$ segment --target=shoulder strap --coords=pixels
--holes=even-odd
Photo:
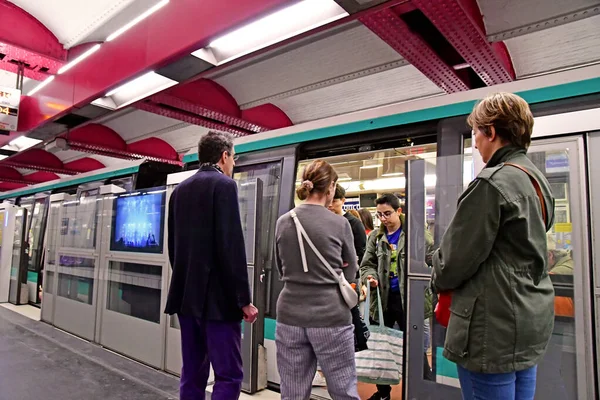
[[[337,279],[339,276],[335,271],[318,250],[308,236],[297,216],[295,210],[291,210],[290,214],[295,224],[300,248],[301,256],[303,264],[304,272],[308,272],[308,268],[306,258],[304,247],[303,238],[305,239],[313,251],[324,265],[325,265],[332,275]]]
[[[541,188],[539,183],[535,177],[524,167],[517,164],[511,163],[504,163],[504,165],[508,165],[516,168],[526,173],[529,177],[534,187],[538,197],[541,205],[542,216],[546,227],[548,226],[547,213],[546,206]]]

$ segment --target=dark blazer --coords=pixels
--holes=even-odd
[[[236,182],[212,167],[202,167],[197,173],[177,186],[171,196],[168,213],[168,240],[169,258],[172,269],[172,275],[165,313],[170,314],[182,314],[208,320],[227,321],[240,321],[243,315],[241,308],[251,303],[244,241],[240,217]]]
[[[343,216],[349,221],[353,235],[354,239],[354,245],[358,258],[359,266],[364,255],[366,248],[366,240],[367,242],[366,234],[364,226],[361,221],[350,213],[346,212]]]

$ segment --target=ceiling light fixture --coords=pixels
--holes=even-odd
[[[169,3],[169,0],[163,0],[158,3],[143,13],[138,16],[122,27],[107,37],[106,41],[109,42],[115,39],[128,30],[148,17]]]
[[[69,70],[76,65],[94,53],[99,50],[101,46],[100,44],[96,44],[86,51],[80,55],[72,61],[62,67],[58,70],[58,74],[61,74]]]
[[[92,103],[96,105],[110,109],[115,109],[123,107],[144,98],[173,86],[177,84],[178,82],[151,71],[122,85],[108,92],[105,97],[94,100]]]
[[[46,86],[55,79],[55,76],[53,75],[51,76],[50,76],[45,80],[38,85],[27,94],[29,96],[31,96],[36,93],[40,90]]]
[[[117,93],[124,90],[130,89],[147,80],[153,75],[155,75],[155,71],[151,71],[147,73],[124,84],[106,93],[107,98],[108,97],[112,96]]]
[[[1,149],[4,150],[15,151],[19,152],[25,150],[38,144],[42,142],[41,140],[31,138],[24,136],[20,136],[10,141],[8,145],[3,146]]]
[[[333,0],[304,0],[276,12],[222,36],[211,42],[207,48],[214,56],[219,65],[303,33],[347,16],[349,14]],[[203,60],[203,54],[199,53],[201,49],[191,54]]]
[[[383,177],[384,177],[401,176],[405,174],[401,172],[394,172],[390,173],[386,173],[381,175]]]
[[[360,169],[372,169],[376,168],[383,167],[383,164],[373,164],[369,165],[365,165],[360,167]]]

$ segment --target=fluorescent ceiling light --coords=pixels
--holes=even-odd
[[[55,76],[53,75],[51,76],[48,77],[48,78],[38,85],[27,94],[29,96],[31,96],[40,90],[54,80]]]
[[[387,173],[380,175],[383,177],[400,176],[405,175],[401,172],[396,172],[394,173]]]
[[[144,98],[173,86],[177,84],[178,82],[151,71],[108,92],[104,98],[94,100],[93,104],[110,109],[117,109],[133,103]]]
[[[24,136],[20,136],[11,141],[8,145],[3,146],[1,149],[6,150],[15,151],[19,152],[27,149],[38,144],[43,141],[31,138]]]
[[[383,164],[374,164],[370,165],[365,165],[360,167],[360,169],[371,169],[376,168],[383,167]]]
[[[96,44],[86,51],[80,55],[72,61],[62,67],[58,70],[58,74],[61,74],[67,71],[100,49],[101,45],[100,44]]]
[[[125,32],[157,11],[169,3],[169,0],[163,0],[158,3],[137,17],[132,20],[128,23],[107,37],[106,41],[109,42],[115,39]]]
[[[152,79],[153,75],[158,75],[153,71],[151,71],[122,85],[106,93],[107,98],[115,94],[122,91],[128,91],[138,86],[143,84],[151,79]]]
[[[304,0],[299,2],[242,27],[211,42],[208,47],[212,52],[220,65],[222,64],[258,50],[342,18],[349,14],[333,0]],[[195,51],[192,55],[202,58]]]

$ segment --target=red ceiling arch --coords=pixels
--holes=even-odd
[[[60,176],[54,173],[50,172],[43,171],[39,171],[31,174],[29,174],[23,177],[27,180],[27,181],[33,184],[41,183],[53,180],[60,179]]]
[[[77,160],[66,163],[64,165],[65,168],[82,173],[93,171],[98,169],[105,168],[104,164],[97,160],[89,157],[85,157]]]
[[[89,146],[95,146],[122,151],[126,151],[127,145],[121,136],[114,130],[106,126],[99,124],[93,123],[73,130],[63,136],[68,140],[69,144],[76,144],[80,143]]]
[[[128,144],[128,151],[134,154],[137,154],[143,157],[170,160],[177,163],[180,163],[180,157],[174,148],[167,142],[159,138],[152,137]]]

